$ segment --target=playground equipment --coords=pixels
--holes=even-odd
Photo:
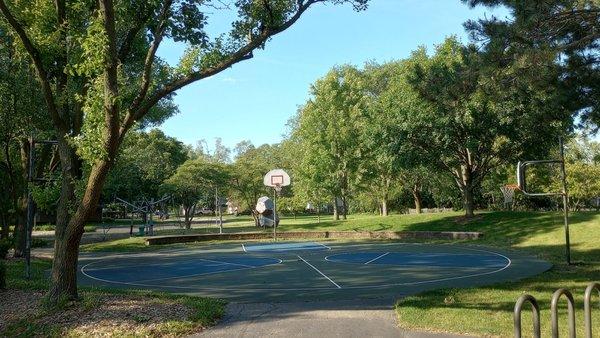
[[[139,235],[154,235],[154,222],[153,217],[156,210],[156,205],[164,205],[164,202],[168,201],[172,197],[167,195],[157,200],[155,200],[152,198],[148,200],[144,198],[133,203],[125,200],[121,198],[115,196],[115,200],[132,209],[131,212],[134,213],[139,213],[143,214],[143,219],[145,223],[139,227]],[[133,218],[132,216],[130,227],[130,235],[133,235]]]

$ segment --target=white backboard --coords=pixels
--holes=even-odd
[[[263,182],[265,186],[273,187],[278,186],[286,186],[290,185],[291,181],[289,176],[284,170],[280,169],[274,169],[265,174]]]

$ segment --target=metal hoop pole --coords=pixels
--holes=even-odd
[[[513,317],[514,317],[514,334],[515,338],[522,338],[522,330],[521,317],[522,309],[525,303],[529,302],[531,304],[532,308],[533,332],[534,338],[541,338],[540,317],[540,310],[536,298],[528,294],[525,294],[519,297],[515,305]]]
[[[600,295],[600,283],[596,282],[591,282],[586,289],[584,297],[584,306],[585,328],[585,332],[586,338],[592,338],[592,322],[591,303],[592,293],[594,289],[598,292],[599,297]]]
[[[566,247],[566,260],[568,265],[571,264],[570,243],[569,218],[568,220],[568,194],[566,178],[565,162],[564,153],[564,146],[563,141],[561,137],[559,137],[560,151],[560,160],[562,180],[563,189],[562,194],[564,214],[565,241]]]
[[[570,291],[562,288],[555,291],[552,297],[551,306],[552,338],[559,338],[558,327],[558,310],[557,306],[560,299],[563,294],[567,299],[568,308],[569,324],[569,337],[574,338],[576,337],[576,329],[574,303],[574,299]]]
[[[273,210],[273,237],[275,242],[277,239],[277,234],[276,230],[277,226],[277,202],[276,204],[277,196],[277,189],[278,188],[274,187],[274,191]]]

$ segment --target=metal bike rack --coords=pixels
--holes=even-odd
[[[592,322],[591,303],[592,293],[595,289],[598,293],[600,298],[600,283],[596,282],[591,282],[586,289],[584,297],[584,308],[585,326],[585,330],[586,338],[592,338]]]
[[[551,306],[551,312],[552,338],[559,338],[558,327],[558,303],[562,295],[566,296],[568,307],[569,329],[569,337],[574,338],[576,337],[575,307],[574,303],[574,299],[570,291],[566,289],[562,288],[555,291],[552,297]]]
[[[551,304],[551,314],[552,338],[558,338],[558,303],[563,295],[566,296],[568,308],[569,332],[569,338],[576,338],[575,302],[572,293],[566,289],[562,288],[555,291],[552,297]],[[522,330],[521,315],[524,304],[528,302],[532,305],[533,333],[535,338],[541,338],[540,315],[540,310],[536,298],[528,294],[525,294],[518,298],[514,308],[514,336],[517,338],[522,338]],[[586,287],[584,298],[585,338],[592,338],[592,322],[591,301],[594,289],[598,292],[600,298],[600,282],[592,282]]]
[[[538,303],[536,299],[532,296],[528,294],[523,294],[517,301],[515,305],[514,312],[514,333],[516,338],[522,338],[522,332],[521,315],[523,306],[528,302],[531,304],[532,308],[533,332],[535,338],[541,338],[540,317],[540,311]]]

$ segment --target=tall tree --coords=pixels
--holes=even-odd
[[[325,0],[269,1],[242,0],[234,2],[238,13],[229,34],[211,39],[205,29],[207,22],[207,7],[212,5],[211,1],[191,0],[127,1],[99,0],[95,2],[78,1],[74,3],[58,0],[54,2],[23,2],[0,0],[0,12],[12,29],[12,33],[29,57],[36,72],[48,113],[56,132],[62,169],[61,195],[57,210],[56,237],[49,300],[54,303],[63,296],[72,299],[77,299],[77,277],[76,271],[79,246],[85,221],[95,208],[109,170],[114,163],[119,148],[128,131],[138,122],[148,118],[182,87],[214,75],[240,62],[251,58],[255,50],[263,48],[270,38],[292,26],[311,6]],[[186,43],[189,47],[177,67],[170,67],[155,55],[164,38]],[[358,10],[365,8],[367,0],[328,0],[332,4],[351,3]],[[82,160],[91,166],[80,191],[76,191],[77,183],[82,177]]]
[[[299,185],[306,184],[305,189],[316,189],[316,185],[323,188],[334,205],[334,218],[339,219],[338,206],[341,200],[343,218],[346,218],[348,201],[353,189],[357,186],[363,173],[361,163],[365,156],[362,129],[365,123],[367,101],[361,72],[356,68],[349,66],[335,67],[324,77],[316,81],[311,90],[312,97],[299,112],[291,137],[298,146],[296,173],[299,177],[298,181]]]
[[[546,81],[532,82],[524,81],[508,83],[502,69],[488,65],[474,47],[461,45],[455,38],[450,38],[436,48],[435,54],[430,58],[422,48],[407,61],[413,64],[413,71],[408,76],[408,80],[421,100],[426,104],[422,110],[409,109],[410,115],[401,109],[397,112],[402,115],[403,123],[399,125],[399,140],[405,140],[413,147],[419,150],[429,163],[451,175],[461,192],[466,216],[471,217],[474,213],[474,196],[484,178],[498,165],[515,162],[520,158],[544,156],[555,142],[556,137],[568,131],[572,122],[560,85],[549,86],[558,75],[548,59],[545,68],[537,69],[539,77]]]
[[[223,164],[207,161],[203,158],[196,158],[198,159],[188,160],[178,168],[175,173],[162,184],[161,190],[174,196],[177,201],[182,205],[184,213],[184,221],[186,228],[190,229],[198,202],[209,202],[214,196],[215,187],[225,192],[230,181],[230,174],[228,168]]]
[[[555,65],[561,72],[559,79],[571,92],[571,112],[580,117],[583,124],[589,124],[597,132],[600,122],[600,0],[555,0],[533,1],[491,0],[461,0],[471,6],[503,6],[512,14],[506,18],[489,17],[475,21],[466,22],[466,26],[474,40],[482,45],[489,58],[505,69],[521,65],[528,65],[534,68],[547,62],[548,56],[556,60]],[[514,74],[521,77],[526,74]]]

